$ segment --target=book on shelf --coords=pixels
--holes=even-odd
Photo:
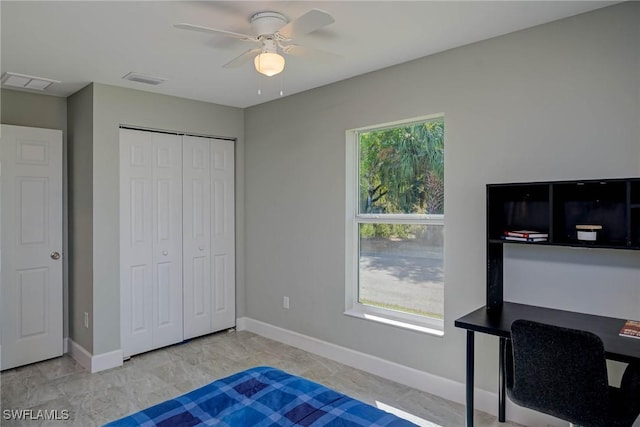
[[[640,339],[640,321],[627,320],[624,325],[621,329],[619,333],[620,336]]]
[[[529,230],[508,230],[504,232],[505,237],[506,236],[526,238],[548,238],[548,233],[544,233],[539,231]]]
[[[527,237],[507,236],[502,236],[503,239],[508,241],[512,241],[533,242],[543,242],[548,240],[548,238],[546,237]]]

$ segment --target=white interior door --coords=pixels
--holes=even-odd
[[[183,231],[184,299],[184,338],[187,339],[206,334],[211,332],[211,300],[212,296],[211,287],[211,217],[210,144],[211,138],[183,136],[183,189],[184,217]]]
[[[154,188],[153,203],[153,275],[154,291],[153,300],[154,348],[160,347],[183,341],[183,314],[182,227],[182,150],[179,136],[166,134],[155,133],[151,136],[153,143],[153,184]]]
[[[185,339],[206,334],[235,326],[235,246],[234,145],[232,141],[192,136],[183,136],[183,162],[184,238],[183,242],[184,264],[184,329]]]
[[[120,133],[121,300],[123,353],[127,356],[235,326],[235,297],[234,144],[230,141],[202,137],[169,135],[160,133],[122,129]]]
[[[212,331],[235,327],[235,198],[234,177],[235,173],[234,142],[226,140],[214,139],[211,142],[211,163],[212,167],[211,180],[212,193],[211,216],[211,239],[213,243],[212,256]]]
[[[153,346],[153,316],[152,312],[153,284],[152,274],[153,268],[152,180],[153,170],[151,160],[153,151],[149,136],[135,131],[120,129],[120,248],[121,316],[122,345],[125,356],[150,350]]]
[[[0,133],[1,186],[0,190],[2,211],[1,220],[1,310],[0,314],[2,355],[2,370],[62,355],[63,349],[62,234],[62,131],[2,125]]]
[[[123,354],[127,356],[182,341],[182,226],[181,165],[182,161],[180,137],[176,135],[120,129],[120,234],[121,327]]]

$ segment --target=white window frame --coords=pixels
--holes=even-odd
[[[438,114],[418,118],[362,128],[353,129],[346,131],[346,191],[345,246],[346,252],[345,285],[345,315],[438,336],[444,336],[444,320],[358,303],[359,281],[359,224],[371,223],[410,224],[445,226],[444,214],[363,214],[358,212],[359,200],[359,134],[367,131],[378,130],[445,118],[443,114]]]

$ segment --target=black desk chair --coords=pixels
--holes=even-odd
[[[631,427],[640,412],[640,365],[628,365],[624,373],[620,388],[609,386],[604,347],[600,338],[589,332],[564,328],[525,320],[515,320],[511,327],[511,340],[507,340],[505,359],[505,369],[507,393],[511,400],[519,405],[560,418],[573,424],[588,427]]]

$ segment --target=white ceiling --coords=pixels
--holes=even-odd
[[[610,5],[612,1],[265,1],[43,1],[3,1],[1,5],[1,71],[18,73],[58,80],[46,93],[61,96],[68,96],[91,82],[96,82],[238,107],[247,107],[277,98],[282,84],[285,96],[449,49]],[[336,53],[340,56],[330,61],[320,62],[288,56],[285,70],[281,75],[270,78],[259,75],[250,63],[235,69],[223,69],[222,65],[254,45],[240,40],[176,29],[171,25],[182,22],[250,34],[249,16],[258,11],[278,11],[293,20],[312,8],[320,8],[334,16],[335,23],[299,39],[297,43]],[[156,87],[122,80],[122,76],[132,71],[167,78],[167,82]]]

